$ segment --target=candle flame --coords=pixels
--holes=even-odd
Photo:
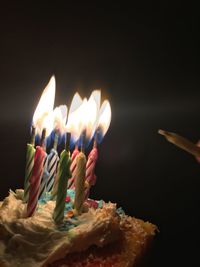
[[[96,103],[97,107],[98,112],[99,111],[101,102],[101,91],[99,90],[94,90],[91,95],[94,99]]]
[[[75,93],[74,97],[73,97],[69,111],[67,123],[66,127],[66,131],[71,133],[71,136],[74,142],[76,142],[79,138],[83,129],[84,126],[82,120],[82,116],[84,116],[84,111],[85,103],[87,103],[87,101],[86,99],[82,100],[82,99],[78,93]]]
[[[101,138],[103,138],[108,130],[109,126],[110,126],[111,118],[111,108],[110,104],[108,100],[105,100],[101,106],[99,113],[99,116],[97,124],[97,130],[100,130]]]
[[[51,133],[53,129],[54,125],[54,113],[52,110],[47,116],[46,115],[42,121],[42,129],[46,129],[46,137],[48,137]]]
[[[41,135],[42,129],[42,127],[44,127],[50,119],[49,118],[53,115],[50,115],[50,117],[46,119],[47,120],[43,123],[44,118],[51,112],[53,111],[54,102],[55,96],[55,87],[56,85],[54,76],[52,76],[49,82],[45,88],[42,94],[35,111],[33,117],[33,124],[35,128],[36,126],[36,132]]]
[[[67,106],[65,105],[60,105],[60,106],[55,108],[53,112],[54,114],[54,129],[58,131],[62,134],[63,134],[65,130],[65,126],[67,117]]]
[[[85,108],[85,114],[83,118],[83,122],[85,127],[86,132],[86,136],[87,140],[89,140],[93,137],[95,130],[96,126],[97,116],[99,111],[101,98],[101,92],[100,90],[97,90],[93,91],[89,99],[85,105],[84,110]]]

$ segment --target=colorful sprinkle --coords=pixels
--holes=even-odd
[[[87,199],[86,202],[89,207],[96,209],[98,208],[98,204],[97,201],[91,199]]]
[[[99,208],[103,208],[103,204],[104,202],[105,201],[101,200],[98,202],[98,206]]]
[[[67,196],[65,200],[66,203],[67,201],[67,203],[71,201],[71,200],[70,196]]]
[[[74,216],[74,212],[71,210],[69,210],[66,214],[67,217],[70,218]]]

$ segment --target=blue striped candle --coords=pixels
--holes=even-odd
[[[47,170],[49,174],[48,178],[47,179],[46,187],[46,191],[49,192],[52,190],[54,183],[55,178],[57,171],[57,166],[59,161],[59,157],[57,151],[53,148],[52,147],[50,154],[48,156]]]

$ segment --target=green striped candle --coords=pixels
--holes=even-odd
[[[56,204],[53,214],[53,218],[56,224],[59,224],[63,222],[64,217],[65,201],[67,194],[68,179],[71,177],[70,166],[71,165],[70,152],[65,150],[63,150],[60,156],[60,160],[58,168],[58,187],[57,191]]]
[[[30,185],[29,180],[31,176],[34,163],[35,147],[34,149],[35,137],[35,129],[32,125],[31,142],[30,144],[27,144],[26,161],[25,173],[24,188],[24,194],[23,201],[26,203],[28,201],[29,195],[29,191]]]

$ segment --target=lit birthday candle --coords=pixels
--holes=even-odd
[[[86,180],[85,199],[87,199],[88,198],[91,186],[95,184],[96,183],[95,168],[96,163],[98,158],[98,155],[97,144],[100,143],[108,130],[111,120],[111,109],[110,104],[108,100],[105,100],[102,105],[99,112],[97,121],[95,137],[94,138],[94,143],[93,148],[90,153],[88,157],[86,168]]]
[[[66,143],[66,147],[62,152],[60,156],[60,160],[58,168],[58,187],[56,199],[56,205],[53,214],[53,218],[56,224],[59,224],[63,222],[64,217],[65,201],[67,193],[67,190],[68,180],[71,176],[70,167],[71,162],[69,149],[70,139],[70,133],[67,133]]]
[[[46,88],[44,90],[38,104],[33,117],[33,124],[36,130],[36,133],[42,136],[41,141],[41,146],[37,146],[34,158],[34,163],[31,176],[30,175],[29,182],[30,185],[29,190],[29,194],[27,208],[27,216],[32,216],[34,213],[37,207],[38,200],[38,196],[40,191],[40,186],[41,178],[43,171],[43,166],[46,153],[43,148],[44,144],[45,146],[46,129],[42,130],[43,126],[43,123],[44,119],[53,109],[55,94],[55,79],[56,78],[52,77]]]
[[[67,107],[66,105],[62,105],[60,106],[55,108],[53,113],[54,115],[54,129],[55,133],[54,140],[53,148],[51,150],[49,155],[48,156],[47,166],[47,170],[49,174],[48,178],[47,176],[46,191],[48,192],[52,191],[56,175],[57,171],[58,161],[59,163],[59,158],[57,150],[57,147],[59,135],[62,136],[63,132],[64,133],[67,115]]]
[[[89,192],[89,188],[90,186],[95,184],[96,178],[95,180],[96,177],[94,173],[96,162],[98,158],[98,152],[96,142],[94,142],[93,148],[88,157],[87,163],[86,166],[85,188],[85,199],[86,199]],[[91,99],[96,102],[96,118],[90,119],[90,122],[87,127],[88,128],[90,129],[89,134],[90,137],[94,137],[93,136],[96,126],[99,112],[101,99],[101,92],[100,90],[96,90],[94,91],[93,91],[90,97],[89,102]]]
[[[76,144],[72,154],[71,157],[71,166],[70,168],[72,176],[68,181],[68,188],[74,188],[75,175],[76,169],[76,159],[79,153],[77,142],[80,136],[81,132],[83,128],[83,124],[81,121],[81,114],[83,111],[83,106],[87,99],[83,100],[82,99],[78,93],[75,93],[74,97],[73,97],[69,111],[69,113],[66,127],[66,131],[71,133],[71,136],[72,142]]]
[[[93,135],[93,131],[96,120],[98,109],[96,102],[93,96],[91,96],[88,101],[87,100],[83,106],[84,113],[83,111],[81,117],[83,125],[82,138],[82,144],[81,151],[77,157],[76,160],[77,167],[76,165],[75,184],[75,193],[74,206],[75,214],[81,214],[83,209],[83,205],[85,198],[85,188],[86,166],[86,158],[84,152],[85,141],[90,140],[92,135]]]
[[[30,185],[29,180],[31,176],[34,162],[35,148],[34,149],[35,137],[35,132],[40,135],[41,135],[42,131],[42,124],[45,117],[51,110],[53,105],[54,105],[55,91],[55,78],[53,75],[48,84],[44,90],[38,104],[33,117],[32,127],[32,131],[31,136],[32,134],[31,143],[27,144],[26,165],[25,172],[24,193],[24,202],[27,202],[28,200],[29,189]],[[49,101],[48,105],[47,101]]]

